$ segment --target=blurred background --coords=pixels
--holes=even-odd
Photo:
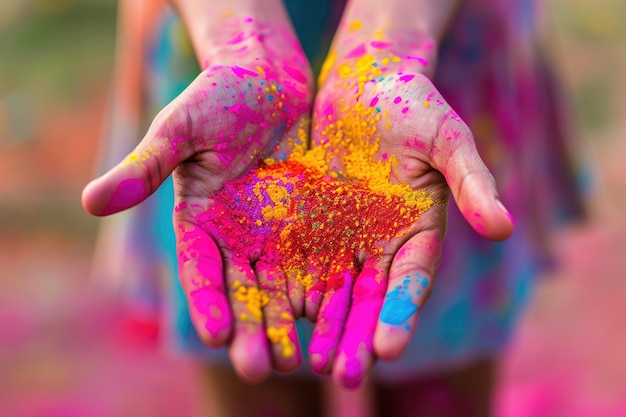
[[[197,392],[190,362],[162,354],[158,349],[158,327],[153,320],[125,315],[113,298],[88,279],[98,223],[80,208],[80,190],[94,174],[112,73],[115,38],[116,2],[111,0],[0,0],[0,416],[195,416]],[[589,190],[590,222],[563,231],[558,237],[557,268],[541,281],[502,370],[497,407],[499,417],[569,417],[626,416],[626,301],[626,168],[623,161],[626,153],[626,3],[622,0],[545,0],[544,36],[547,50],[568,91],[574,111],[575,130],[584,143],[590,175]]]

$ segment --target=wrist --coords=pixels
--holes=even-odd
[[[430,77],[434,74],[437,60],[438,46],[436,39],[430,34],[420,29],[399,29],[387,30],[377,27],[365,26],[358,20],[352,20],[345,23],[337,33],[327,60],[323,66],[320,78],[320,84],[326,76],[336,76],[340,78],[348,78],[351,74],[356,77],[360,76],[364,72],[372,72],[382,76],[391,73],[419,73]]]
[[[335,37],[329,58],[322,72],[321,81],[345,64],[356,65],[356,61],[361,57],[361,62],[370,61],[378,66],[377,72],[403,72],[420,73],[430,77],[434,75],[437,58],[438,47],[461,4],[462,0],[388,0],[384,2],[368,0],[350,0],[347,6]]]
[[[274,67],[281,67],[286,63],[305,75],[307,82],[311,81],[309,64],[292,27],[281,0],[228,0],[230,2],[198,0],[177,0],[176,5],[188,31],[200,66],[203,70],[213,65],[235,65],[250,69],[254,69],[264,64]]]

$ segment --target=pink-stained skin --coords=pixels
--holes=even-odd
[[[203,287],[196,290],[190,291],[189,295],[194,308],[193,311],[201,315],[206,317],[205,328],[210,336],[209,341],[227,339],[221,336],[222,333],[229,334],[232,319],[225,319],[224,316],[231,316],[230,307],[227,299],[220,293],[209,287]]]
[[[309,66],[284,14],[283,18],[273,12],[263,17],[234,15],[229,18],[219,17],[220,25],[210,24],[211,35],[207,38],[205,32],[193,35],[198,26],[191,26],[193,42],[215,42],[220,47],[197,48],[199,59],[206,67],[184,92],[158,114],[140,144],[127,158],[103,176],[91,182],[83,191],[83,206],[95,215],[107,215],[129,208],[145,199],[172,173],[174,182],[175,206],[173,220],[177,241],[180,281],[188,299],[192,321],[201,339],[209,346],[228,346],[234,367],[245,380],[256,381],[266,376],[272,367],[286,373],[299,365],[300,352],[287,356],[281,354],[268,343],[265,327],[289,325],[295,319],[289,301],[273,302],[275,312],[269,317],[250,315],[248,305],[235,297],[234,287],[259,288],[259,272],[251,267],[251,252],[244,256],[231,250],[213,229],[198,219],[213,203],[211,196],[227,181],[239,177],[263,157],[283,158],[289,152],[288,137],[295,137],[299,125],[309,119],[313,92]],[[197,17],[184,6],[181,11],[186,19]],[[297,337],[293,325],[288,337],[297,345]],[[208,20],[221,14],[210,13]]]
[[[117,187],[112,193],[112,197],[107,204],[102,210],[104,215],[111,214],[119,211],[119,210],[136,204],[144,199],[146,191],[144,182],[140,179],[128,179],[122,180]]]
[[[210,346],[219,346],[226,342],[230,334],[233,320],[223,281],[219,278],[222,274],[223,266],[219,250],[211,238],[199,228],[191,224],[186,227],[181,223],[176,231],[179,266],[181,270],[180,279],[184,291],[188,294],[193,308],[190,309],[193,321],[197,328],[200,338]],[[186,203],[181,203],[176,209],[176,213],[187,208]]]
[[[387,285],[385,258],[383,258],[382,264],[375,267],[369,262],[364,266],[355,283],[352,293],[352,303],[346,325],[346,330],[337,349],[336,360],[333,372],[333,377],[335,381],[349,388],[357,388],[373,363],[375,355],[373,345],[373,338]]]
[[[327,374],[331,372],[336,350],[343,332],[350,305],[351,290],[354,280],[352,271],[345,271],[343,275],[344,285],[340,288],[327,293],[323,299],[309,348],[310,360],[311,366],[314,372],[322,374]]]

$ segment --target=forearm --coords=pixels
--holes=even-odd
[[[333,50],[338,61],[357,55],[354,48],[360,48],[380,60],[387,58],[395,62],[395,67],[409,68],[429,75],[433,75],[437,54],[437,49],[464,0],[350,0],[347,6],[333,43]]]
[[[296,62],[301,66],[304,56],[281,0],[170,0],[181,16],[187,28],[200,65],[203,69],[215,64],[224,64],[225,60],[233,64],[250,64],[259,59],[278,59],[282,62]]]

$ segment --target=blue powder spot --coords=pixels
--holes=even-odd
[[[379,80],[380,81],[382,81],[386,78],[383,77],[382,76]]]
[[[421,295],[422,292],[421,289],[418,289],[416,293],[417,295]]]
[[[268,95],[268,100],[272,101],[273,99],[273,95]]]
[[[403,284],[409,284],[410,282],[410,280],[406,279],[403,281]]]
[[[280,133],[280,129],[279,128],[275,128],[275,132],[276,134]]]
[[[421,283],[422,288],[424,288],[424,289],[428,286],[429,280],[426,278],[422,278]]]
[[[251,84],[250,82],[246,84],[250,87],[252,87],[252,83]]]
[[[379,63],[375,62],[371,64],[373,65],[371,66],[378,67],[378,64]]]
[[[287,112],[288,111],[287,107],[284,107],[283,110],[283,112]]]
[[[376,112],[380,113],[381,111],[380,107],[376,107]]]
[[[284,127],[286,127],[286,123],[285,122],[281,122],[281,126]]]
[[[279,92],[283,90],[282,86],[277,86],[277,89]]]
[[[408,330],[406,331],[410,330],[410,325],[407,324],[404,326],[405,330]]]
[[[411,316],[417,312],[418,308],[416,305],[411,302],[411,298],[409,294],[405,292],[397,290],[394,290],[387,295],[386,300],[382,308],[380,315],[380,320],[384,323],[394,325],[400,325],[407,321]]]
[[[262,79],[260,82],[261,85],[264,85],[265,83]]]

